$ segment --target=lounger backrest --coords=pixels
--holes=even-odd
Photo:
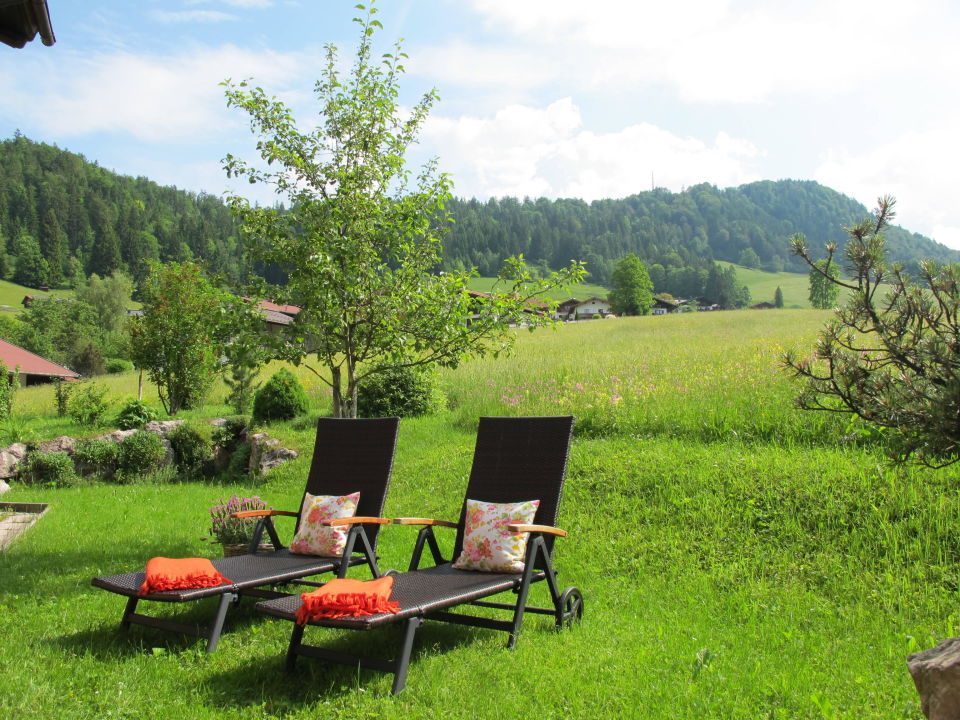
[[[540,503],[534,520],[535,524],[556,525],[567,464],[573,421],[573,416],[554,417],[481,417],[470,478],[461,514],[453,558],[457,559],[462,549],[463,531],[467,499],[496,503],[517,502],[539,499]],[[553,536],[546,536],[546,541],[551,552]]]
[[[318,423],[315,447],[305,492],[315,495],[342,495],[361,492],[356,516],[381,516],[390,478],[400,418],[349,419],[321,418]],[[375,549],[380,525],[367,525],[365,529]]]

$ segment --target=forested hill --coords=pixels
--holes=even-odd
[[[446,263],[451,266],[477,266],[482,276],[495,274],[502,255],[522,252],[531,263],[557,268],[575,258],[587,261],[593,283],[608,284],[612,263],[628,253],[636,253],[648,265],[704,267],[710,260],[721,260],[772,271],[806,271],[806,265],[790,254],[788,238],[797,231],[805,234],[814,250],[821,250],[828,241],[843,246],[847,238],[842,228],[865,218],[869,211],[863,204],[815,182],[783,180],[758,182],[724,190],[703,183],[676,194],[662,188],[621,199],[599,201],[528,199],[454,200],[449,206],[456,223],[446,243]],[[926,237],[893,226],[886,234],[889,257],[910,266],[925,258],[953,262],[960,261],[960,254]]]
[[[503,257],[522,252],[530,263],[556,269],[576,258],[587,261],[593,283],[608,285],[612,264],[631,251],[646,262],[659,289],[692,297],[717,259],[768,270],[806,270],[789,252],[789,236],[802,231],[816,250],[828,242],[845,243],[844,227],[868,215],[866,206],[812,181],[764,181],[723,190],[704,183],[675,194],[661,188],[618,200],[583,201],[577,200],[451,200],[449,207],[456,222],[446,241],[445,264],[448,268],[477,267],[482,275],[496,275]],[[145,178],[121,176],[60,148],[18,136],[0,143],[0,276],[32,287],[65,285],[74,277],[123,270],[140,280],[150,259],[165,261],[203,260],[211,271],[236,278],[245,274],[236,226],[228,209],[218,197],[161,186]],[[894,227],[886,234],[891,258],[911,265],[926,257],[942,261],[960,261],[960,255],[925,237]]]
[[[146,260],[181,261],[192,258],[205,260],[210,270],[236,277],[240,271],[241,256],[235,224],[228,208],[216,196],[199,195],[160,185],[145,178],[119,175],[87,161],[84,157],[47,144],[37,143],[19,135],[0,143],[0,275],[33,287],[43,285],[60,286],[79,273],[106,276],[119,268],[139,279],[145,271]]]

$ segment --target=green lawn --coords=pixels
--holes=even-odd
[[[557,300],[561,302],[570,298],[575,298],[579,300],[586,300],[592,297],[606,298],[609,292],[607,288],[597,285],[584,283],[572,286],[566,286],[558,289],[549,294],[549,299]],[[469,289],[481,292],[489,292],[497,282],[497,278],[490,278],[478,277],[471,280],[469,284]]]
[[[222,496],[256,492],[278,509],[296,509],[308,463],[312,431],[309,419],[275,424],[268,429],[303,455],[256,484],[97,485],[59,490],[16,485],[4,500],[50,502],[48,514],[0,557],[0,716],[15,718],[514,718],[877,718],[923,718],[904,657],[957,633],[956,593],[960,579],[960,472],[887,467],[881,448],[848,431],[845,419],[793,410],[795,388],[778,363],[785,347],[809,347],[828,312],[786,310],[627,318],[520,334],[514,356],[472,361],[440,375],[451,409],[439,416],[403,420],[386,514],[456,518],[463,497],[478,414],[576,414],[577,425],[559,524],[571,534],[556,544],[561,583],[579,585],[586,597],[585,621],[571,631],[554,632],[549,618],[529,617],[515,651],[504,650],[505,633],[428,624],[419,632],[406,691],[391,698],[389,676],[302,659],[292,677],[281,669],[291,625],[257,616],[245,601],[213,656],[203,653],[203,643],[139,627],[117,631],[124,598],[91,588],[90,577],[141,567],[150,555],[208,555],[216,550],[204,541],[207,508]],[[45,437],[76,429],[55,417],[47,387],[18,392],[15,411]],[[311,627],[308,639],[376,651],[396,641],[392,632],[340,633]],[[417,529],[391,525],[382,534],[383,567],[404,567]],[[134,374],[111,380],[117,398],[135,393]],[[313,387],[315,411],[325,410],[329,396]],[[226,411],[214,403],[205,414]]]

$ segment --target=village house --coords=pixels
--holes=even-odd
[[[652,315],[664,315],[672,313],[678,313],[682,312],[683,308],[687,303],[687,301],[678,299],[672,301],[657,297],[654,302],[651,309]]]
[[[57,379],[67,379],[72,380],[80,378],[79,374],[9,342],[0,339],[0,359],[4,364],[9,372],[19,370],[22,385],[33,385],[51,381]]]
[[[573,307],[572,314],[573,319],[581,320],[584,319],[591,319],[596,316],[605,317],[611,314],[611,303],[605,299],[596,297],[592,297],[587,300],[578,303]]]

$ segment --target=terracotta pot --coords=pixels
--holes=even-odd
[[[249,543],[245,543],[241,544],[222,544],[222,548],[224,557],[229,557],[247,554],[248,553]],[[275,547],[270,543],[261,543],[258,547],[257,552],[273,552]]]

